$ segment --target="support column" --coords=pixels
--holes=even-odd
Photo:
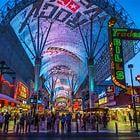
[[[40,76],[41,62],[41,58],[36,58],[35,61],[35,70],[34,68],[35,76],[35,81],[34,92],[37,93],[39,89],[39,84],[40,84],[39,80]]]
[[[35,70],[34,68],[35,76],[35,80],[34,89],[34,93],[37,94],[37,98],[36,109],[36,113],[38,110],[38,93],[40,81],[40,76],[41,62],[41,58],[36,58],[35,61]]]
[[[89,58],[91,59],[88,59],[88,67],[89,81],[89,102],[90,108],[93,108],[93,102],[91,96],[92,98],[92,94],[94,94],[94,62],[93,58]]]
[[[71,94],[71,98],[72,108],[72,112],[74,112],[74,91],[72,91]]]
[[[54,91],[52,89],[51,94],[51,111],[53,108],[53,104],[54,106],[53,101],[54,95]]]
[[[2,93],[2,74],[0,72],[0,93]]]

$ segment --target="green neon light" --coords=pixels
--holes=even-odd
[[[116,78],[119,80],[124,80],[125,78],[124,72],[122,71],[117,71],[116,74]]]
[[[120,46],[121,44],[121,40],[119,39],[113,39],[113,42],[114,46]]]
[[[134,39],[140,39],[140,32],[134,30],[124,29],[113,29],[113,37],[126,38],[127,39],[128,38],[133,40]]]
[[[123,61],[121,57],[120,58],[120,54],[116,54],[114,55],[115,59],[115,62],[122,62]]]
[[[140,32],[136,32],[131,35],[135,38],[140,38]]]
[[[113,37],[117,37],[117,32],[127,32],[129,30],[125,29],[113,29]]]
[[[115,84],[120,87],[123,88],[125,88],[125,74],[123,64],[124,66],[123,61],[123,53],[122,44],[122,40],[140,40],[140,30],[134,29],[126,29],[116,28],[118,29],[114,28],[115,29],[111,28],[110,27],[111,35],[112,35],[111,39],[111,43],[110,47],[112,60],[111,64],[113,72],[112,70],[112,76]],[[134,46],[135,43],[132,41],[130,41],[129,45],[132,46]],[[113,64],[115,65],[112,65]]]
[[[118,54],[122,53],[121,52],[120,46],[115,46],[115,52]]]

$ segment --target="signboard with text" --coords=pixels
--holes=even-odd
[[[81,111],[82,107],[82,100],[80,99],[74,99],[73,104],[73,109],[76,111]]]
[[[106,90],[107,95],[114,94],[115,92],[115,86],[113,85],[111,85],[107,87]]]
[[[115,85],[124,89],[126,89],[125,76],[124,68],[123,51],[123,40],[140,40],[140,30],[134,29],[115,28],[109,28],[110,34],[110,47],[111,63],[111,67],[112,79]]]
[[[18,82],[17,85],[15,97],[17,99],[23,100],[27,100],[29,97],[29,92],[28,87],[23,84],[22,82]]]

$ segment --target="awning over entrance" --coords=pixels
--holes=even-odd
[[[0,100],[8,100],[10,102],[18,104],[19,102],[15,100],[15,99],[3,94],[0,94]]]

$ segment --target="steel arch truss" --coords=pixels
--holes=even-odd
[[[124,9],[124,8],[120,6],[116,0],[81,0],[76,3],[82,7],[78,12],[74,13],[68,10],[63,6],[60,8],[58,5],[56,0],[16,0],[9,0],[2,8],[0,11],[0,24],[1,26],[5,25],[9,26],[11,24],[14,28],[19,30],[15,32],[18,36],[24,32],[25,36],[28,36],[24,30],[29,20],[32,25],[32,31],[35,37],[36,31],[34,22],[38,16],[42,18],[42,23],[46,21],[46,18],[48,23],[50,19],[54,21],[56,25],[52,25],[51,33],[49,34],[48,39],[49,40],[44,47],[42,51],[42,55],[47,54],[52,55],[52,63],[56,63],[59,67],[60,61],[64,62],[64,56],[69,56],[69,63],[71,62],[70,60],[75,60],[80,66],[84,73],[86,69],[86,65],[85,58],[87,57],[85,54],[86,48],[81,40],[79,41],[78,29],[77,29],[79,25],[86,29],[86,25],[90,24],[90,20],[91,14],[93,17],[93,21],[96,25],[93,26],[93,28],[96,27],[100,18],[102,22],[107,15],[108,20],[111,17],[116,17],[117,21],[119,27],[136,27],[133,21]],[[94,55],[95,60],[95,79],[96,83],[100,83],[104,80],[110,75],[109,54],[106,38],[102,43],[103,47],[98,49],[100,45],[95,42],[101,42],[98,40],[98,36],[96,33],[97,39],[92,42],[98,48]],[[125,60],[126,62],[133,57],[135,54],[131,47],[127,47],[129,48],[124,50],[124,53],[127,54]],[[17,16],[22,12],[24,19],[19,29],[18,27],[20,24],[12,25],[12,21],[13,22],[18,20]],[[45,74],[50,71],[43,67],[47,67],[51,64],[46,62],[51,60],[47,58],[43,58],[42,70]],[[32,53],[32,44],[26,40],[24,44],[25,49],[28,45]],[[53,57],[54,54],[59,56],[59,61]],[[105,24],[106,32],[107,30],[107,20]],[[52,65],[50,70],[56,67]],[[56,30],[59,29],[59,36]],[[54,44],[54,39],[57,43],[57,48],[55,42]],[[48,11],[49,7],[53,10]],[[88,33],[86,40],[90,35]],[[65,36],[70,33],[69,37]],[[130,46],[126,41],[125,44]],[[74,43],[77,42],[78,46]],[[46,15],[47,12],[50,15]],[[61,47],[63,43],[64,47]],[[75,70],[76,64],[74,64]],[[32,56],[35,54],[34,51]],[[102,36],[99,34],[100,38]],[[66,66],[68,64],[64,63]],[[31,56],[30,57],[31,60]]]

